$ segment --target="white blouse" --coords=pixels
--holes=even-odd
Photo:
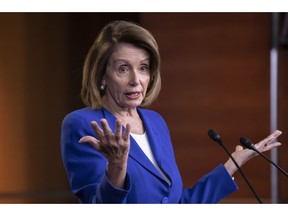
[[[132,136],[135,140],[139,146],[148,158],[156,168],[166,180],[169,184],[170,186],[171,184],[171,182],[163,172],[158,165],[154,157],[151,149],[150,146],[146,132],[144,134],[138,135],[140,134],[135,134],[131,133]]]

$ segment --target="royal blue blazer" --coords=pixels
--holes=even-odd
[[[106,177],[105,170],[107,163],[107,159],[87,143],[79,143],[79,139],[84,136],[89,135],[97,137],[91,126],[91,121],[97,121],[98,124],[101,118],[106,118],[113,132],[115,128],[116,117],[104,108],[95,110],[91,108],[87,107],[82,109],[76,110],[66,115],[62,123],[61,134],[61,149],[64,166],[66,170],[72,191],[79,199],[81,203],[187,203],[216,203],[239,188],[237,186],[222,164],[218,165],[215,169],[201,178],[193,187],[184,189],[181,177],[176,162],[168,128],[162,117],[157,113],[148,109],[137,108],[139,114],[143,122],[153,154],[159,166],[171,181],[170,186],[163,177],[142,151],[131,135],[130,138],[130,149],[127,167],[127,173],[125,181],[125,187],[121,189],[113,187]]]

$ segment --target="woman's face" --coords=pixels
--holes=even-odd
[[[108,103],[116,108],[124,109],[129,108],[134,108],[140,105],[145,97],[147,89],[150,79],[150,61],[148,53],[143,49],[134,46],[134,45],[126,43],[121,43],[117,45],[108,62],[105,75],[104,75],[102,84],[104,84],[106,88],[106,98]]]

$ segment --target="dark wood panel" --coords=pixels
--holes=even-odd
[[[141,15],[141,21],[155,36],[159,44],[162,57],[163,88],[158,102],[152,106],[163,114],[170,128],[178,163],[184,180],[185,186],[189,186],[205,173],[209,171],[222,161],[228,159],[222,149],[207,138],[207,130],[211,127],[217,130],[223,137],[224,141],[232,152],[242,136],[247,136],[256,142],[269,134],[269,75],[270,31],[270,14],[264,13],[187,13],[183,14],[171,13],[164,13],[158,14],[150,13]],[[267,163],[257,158],[243,167],[247,175],[263,199],[269,200],[270,192],[270,168]],[[235,174],[240,190],[225,200],[230,203],[229,199],[253,199],[253,195],[239,174]]]
[[[288,132],[287,134],[288,126],[288,101],[287,97],[288,89],[288,66],[287,62],[288,56],[288,51],[287,46],[279,46],[279,82],[278,80],[279,87],[279,94],[278,101],[279,99],[278,107],[279,105],[278,114],[279,115],[278,122],[279,128],[283,131],[283,135],[278,140],[282,142],[282,146],[279,148],[278,155],[279,159],[277,164],[287,172],[288,172]],[[283,175],[280,171],[278,175],[279,177],[279,197],[280,197],[279,201],[283,203],[288,203],[288,190],[287,177]],[[284,28],[284,26],[281,27]]]
[[[101,27],[112,19],[123,19],[139,22],[152,32],[158,42],[162,58],[162,67],[163,87],[158,100],[150,108],[159,111],[165,118],[170,129],[176,156],[185,186],[191,186],[203,175],[228,158],[225,152],[208,138],[207,129],[214,128],[221,134],[228,148],[232,151],[239,142],[239,136],[246,136],[256,142],[269,134],[269,63],[270,41],[270,14],[266,13],[73,13],[66,14],[51,13],[37,13],[33,14],[2,14],[0,25],[6,29],[0,40],[1,92],[5,92],[5,97],[1,97],[1,111],[8,115],[1,116],[0,129],[6,133],[1,139],[5,144],[1,144],[1,171],[4,177],[0,182],[3,187],[0,194],[1,202],[31,203],[36,202],[78,202],[71,194],[60,156],[60,123],[66,113],[76,108],[83,106],[79,96],[81,84],[81,70],[86,53]],[[288,171],[287,144],[287,89],[287,49],[281,46],[279,84],[279,128],[285,132],[280,140],[284,145],[279,148],[279,164]],[[242,168],[263,200],[268,203],[270,199],[270,166],[260,158],[256,158]],[[257,202],[238,172],[235,177],[240,189],[222,202],[226,203],[250,203]],[[281,202],[288,202],[288,190],[285,178],[279,174]],[[8,139],[15,135],[13,131],[17,131],[17,139]],[[10,160],[9,167],[5,163]]]

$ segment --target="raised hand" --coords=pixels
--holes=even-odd
[[[130,125],[128,124],[125,131],[123,135],[122,134],[122,125],[120,120],[118,118],[116,121],[116,128],[114,133],[112,132],[106,119],[101,119],[100,122],[103,129],[103,130],[100,128],[96,121],[91,121],[91,125],[95,132],[98,137],[98,139],[92,136],[86,136],[82,137],[79,141],[80,143],[87,142],[92,146],[98,151],[102,153],[108,160],[109,161],[115,161],[115,162],[123,159],[123,157],[127,157],[130,147],[130,141],[129,137],[130,129]]]
[[[108,162],[106,169],[107,176],[111,183],[116,187],[123,187],[126,174],[128,156],[130,147],[130,133],[131,127],[128,123],[124,132],[122,135],[122,125],[121,120],[117,119],[116,122],[115,132],[112,132],[106,119],[101,119],[100,121],[103,131],[95,121],[91,121],[91,125],[97,135],[98,139],[92,136],[86,136],[82,137],[79,141],[81,143],[87,142],[88,143],[107,158]]]
[[[253,146],[261,153],[267,151],[268,151],[272,149],[281,145],[281,143],[275,140],[283,133],[281,131],[277,130],[275,130],[275,131],[265,138]],[[255,156],[259,155],[258,154],[252,150],[246,149],[244,149],[241,145],[237,145],[234,152],[233,151],[232,156],[238,164],[240,166],[244,165],[245,163]],[[225,164],[225,166],[228,172],[229,172],[231,176],[237,169],[236,167],[230,158],[229,159]]]

